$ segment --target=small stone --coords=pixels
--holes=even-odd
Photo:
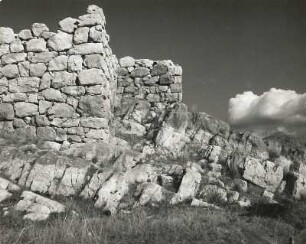
[[[154,65],[151,73],[152,76],[158,76],[166,74],[168,71],[168,67],[162,64],[161,64],[157,63],[159,64]]]
[[[64,93],[71,96],[80,96],[85,94],[85,87],[81,86],[67,86],[69,87],[64,87],[60,90]]]
[[[80,28],[79,28],[75,31],[74,36],[74,43],[79,44],[85,43],[88,42],[89,32],[89,28],[87,27],[82,27]]]
[[[78,55],[71,55],[73,56],[69,56],[68,63],[68,71],[71,72],[78,72],[82,70],[83,59],[82,56]]]
[[[68,34],[64,32],[58,32],[58,33],[52,36],[48,41],[48,46],[52,49],[56,51],[63,51],[71,48],[73,44],[72,41],[72,35]]]
[[[108,130],[99,130],[91,129],[85,136],[88,138],[95,139],[104,140],[108,140],[109,138]]]
[[[85,66],[89,68],[96,68],[104,70],[104,71],[108,69],[108,66],[103,56],[98,54],[94,54],[90,55],[86,55],[84,61]]]
[[[27,29],[23,30],[21,30],[18,35],[20,39],[24,40],[28,40],[33,38],[33,36],[31,30]]]
[[[7,44],[3,45],[0,45],[0,56],[1,58],[4,54],[8,54],[10,52],[9,45],[5,45]]]
[[[64,19],[59,22],[59,26],[62,31],[69,33],[73,33],[76,27],[76,23],[77,25],[78,20],[70,17]]]
[[[168,74],[163,74],[165,75],[160,76],[160,84],[163,85],[169,85],[173,83],[174,83],[174,79],[172,75]]]
[[[50,127],[38,127],[37,130],[37,137],[44,141],[44,140],[49,141],[54,141],[56,138],[56,133],[54,129]]]
[[[26,44],[26,50],[29,52],[42,52],[47,51],[46,45],[46,41],[44,39],[40,38],[41,39],[33,39],[29,40]]]
[[[40,82],[39,91],[40,89],[40,91],[45,89],[50,88],[51,84],[52,77],[51,76],[49,73],[45,73],[42,78]]]
[[[28,77],[29,75],[30,66],[30,62],[26,61],[18,63],[19,72],[21,77]]]
[[[14,119],[13,124],[14,127],[17,128],[23,128],[27,126],[27,125],[24,121],[23,119]]]
[[[90,39],[94,42],[103,42],[103,32],[101,31],[99,31],[95,28],[97,27],[93,27],[90,29],[90,33],[89,35]]]
[[[15,40],[15,36],[14,31],[10,28],[0,27],[0,45],[3,44],[9,44]]]
[[[50,124],[50,123],[47,117],[43,115],[36,115],[35,117],[35,121],[37,126],[42,127],[49,126]]]
[[[89,117],[91,118],[83,118],[80,120],[80,124],[82,127],[89,128],[99,129],[104,128],[108,128],[108,120],[104,118],[95,118]]]
[[[48,101],[39,101],[39,113],[41,114],[45,114],[50,107],[51,107],[53,103]]]

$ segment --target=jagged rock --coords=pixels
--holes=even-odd
[[[31,30],[27,29],[23,30],[21,30],[18,35],[20,39],[21,38],[23,40],[28,40],[33,38],[33,36]]]
[[[66,209],[64,205],[52,200],[46,198],[32,192],[26,191],[24,191],[21,196],[23,199],[19,201],[15,207],[17,211],[25,212],[23,219],[34,221],[43,221],[48,219],[51,214],[58,214],[63,213],[67,210]]]
[[[245,161],[244,168],[243,178],[259,186],[272,192],[275,192],[278,187],[280,184],[283,178],[283,167],[279,166],[272,162],[268,161],[261,162],[261,160],[259,159],[252,158],[248,157]]]
[[[166,190],[162,187],[154,183],[150,182],[148,183],[144,183],[140,185],[139,186],[137,190],[137,191],[141,192],[139,194],[138,204],[142,206],[148,205],[149,206],[156,206],[169,203],[170,201],[173,197],[175,193]]]
[[[79,20],[69,17],[64,19],[59,22],[59,26],[62,31],[69,33],[73,33],[77,25],[77,21]]]
[[[48,46],[55,51],[63,51],[71,48],[73,44],[72,37],[72,35],[62,32],[58,32],[58,33],[52,36],[51,37],[48,41]]]
[[[14,31],[10,28],[0,27],[0,45],[5,44],[9,44],[15,40],[15,36]]]
[[[193,199],[197,193],[198,190],[201,182],[201,174],[193,169],[187,168],[178,191],[176,195],[171,199],[171,204],[175,204],[184,202],[184,201]]]
[[[38,37],[42,35],[43,32],[48,32],[49,30],[49,28],[43,23],[34,23],[32,26],[32,32],[34,35],[34,36]]]

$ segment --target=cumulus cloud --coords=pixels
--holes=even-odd
[[[272,88],[270,91],[265,92],[261,95],[257,95],[250,91],[239,94],[229,100],[229,122],[234,126],[246,127],[251,126],[273,125],[282,126],[306,126],[306,94],[299,94],[292,90],[285,90]]]

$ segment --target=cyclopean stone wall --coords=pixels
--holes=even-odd
[[[114,104],[116,85],[116,71],[118,64],[117,60],[108,44],[109,38],[105,29],[105,17],[102,9],[92,5],[87,8],[87,14],[76,18],[67,18],[59,22],[59,31],[55,33],[50,32],[46,24],[34,23],[31,29],[23,30],[17,34],[10,28],[0,28],[0,131],[2,135],[7,133],[24,134],[38,137],[43,140],[64,144],[89,142],[97,140],[109,140],[109,120],[112,115],[111,109]]]
[[[118,75],[117,88],[116,106],[120,107],[121,103],[124,103],[125,100],[135,99],[136,100],[145,100],[153,104],[161,103],[168,104],[166,103],[181,102],[182,100],[182,68],[169,60],[158,61],[154,61],[147,59],[140,59],[136,60],[131,57],[124,57],[119,60],[119,67],[117,71]]]

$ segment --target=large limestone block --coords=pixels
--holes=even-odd
[[[14,31],[10,28],[1,27],[0,30],[0,45],[3,44],[9,44],[15,40],[15,36]]]
[[[62,32],[58,32],[58,33],[52,36],[48,41],[48,46],[55,51],[63,51],[71,48],[73,44],[72,39],[72,35]]]
[[[13,120],[14,118],[14,112],[13,105],[12,105],[8,103],[0,103],[0,121]]]
[[[17,65],[13,64],[11,64],[1,67],[0,68],[0,73],[2,73],[5,77],[10,78],[15,78],[19,76],[19,70]]]
[[[21,102],[19,102],[14,105],[15,111],[17,117],[23,117],[32,116],[38,114],[38,106],[36,104]]]
[[[76,45],[68,51],[68,54],[71,55],[80,55],[97,54],[103,54],[104,52],[104,48],[102,43],[86,43],[84,44]]]
[[[46,41],[44,39],[40,38],[38,39],[33,39],[29,40],[26,44],[26,50],[29,52],[42,52],[47,51],[46,45]]]
[[[178,191],[176,195],[171,199],[171,204],[175,204],[184,202],[184,201],[193,199],[197,193],[201,182],[201,175],[199,172],[192,168],[187,168]]]
[[[102,70],[98,69],[91,69],[87,70],[82,70],[79,75],[78,77],[80,84],[86,86],[91,85],[95,85],[104,84],[108,82]]]
[[[73,107],[65,103],[55,103],[49,110],[48,108],[48,113],[49,115],[53,115],[56,118],[74,118],[78,117],[78,115],[75,111]]]
[[[83,117],[92,117],[109,118],[111,110],[110,103],[109,99],[105,100],[101,97],[103,96],[85,96],[80,99],[79,104],[79,108],[81,113]]]
[[[11,64],[21,62],[25,60],[27,56],[27,54],[23,53],[13,53],[11,54],[6,54],[2,56],[2,60],[3,64]]]
[[[13,93],[24,93],[33,92],[37,92],[38,90],[40,79],[35,77],[21,77],[11,81],[9,84],[9,91]]]
[[[245,159],[244,168],[243,178],[261,187],[266,189],[271,192],[275,192],[281,183],[283,179],[283,167],[279,166],[274,163],[269,161],[265,161],[263,162],[259,159],[249,157]]]

